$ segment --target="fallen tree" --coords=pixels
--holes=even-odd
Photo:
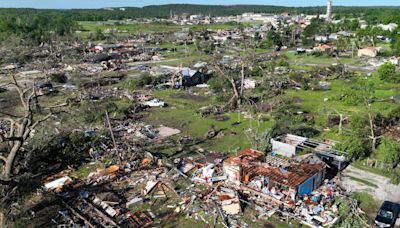
[[[4,151],[0,151],[0,163],[2,163],[0,174],[0,179],[3,185],[13,180],[13,172],[14,164],[18,154],[24,151],[23,146],[29,138],[32,131],[42,123],[50,118],[55,116],[53,110],[55,108],[67,105],[67,103],[51,107],[43,108],[39,106],[38,99],[39,96],[34,85],[22,85],[16,80],[15,76],[12,76],[12,83],[10,83],[17,91],[21,105],[21,113],[7,113],[0,110],[0,120],[4,127],[0,132],[0,144]],[[35,108],[36,106],[40,111],[36,113]]]

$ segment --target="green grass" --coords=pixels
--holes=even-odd
[[[268,49],[262,48],[256,48],[255,52],[258,54],[261,54],[268,53],[272,52],[272,49],[266,48]]]
[[[162,65],[175,66],[184,66],[182,67],[188,66],[199,61],[203,61],[207,59],[208,58],[207,55],[201,54],[195,52],[187,53],[181,53],[177,52],[175,53],[166,55],[166,60],[172,60],[170,61],[166,61],[162,63]],[[149,65],[151,66],[159,64],[160,63],[150,63]]]
[[[290,61],[297,65],[301,65],[301,63],[306,64],[319,64],[328,65],[340,62],[341,63],[351,65],[357,65],[361,63],[360,59],[357,58],[341,57],[338,60],[335,58],[327,56],[317,56],[304,54],[300,55],[298,55],[294,52],[287,52],[286,55]]]
[[[311,71],[312,69],[312,67],[310,66],[298,64],[290,64],[289,68],[295,70],[300,70]]]
[[[378,202],[369,194],[365,192],[353,192],[352,195],[353,198],[356,199],[359,203],[360,208],[370,217],[375,214],[379,206]]]
[[[76,170],[70,174],[71,177],[83,180],[84,179],[89,175],[89,173],[96,171],[97,167],[102,168],[104,168],[104,165],[100,163],[96,164],[90,163],[86,164],[81,166]]]
[[[233,113],[227,113],[223,115],[229,118],[227,121],[219,121],[211,116],[207,117],[202,117],[198,112],[199,108],[215,103],[211,98],[207,97],[200,101],[196,101],[191,99],[177,98],[172,98],[171,95],[176,93],[185,94],[185,93],[172,90],[163,90],[154,92],[155,96],[166,101],[171,106],[162,108],[153,108],[148,112],[148,116],[145,121],[150,124],[157,125],[163,125],[176,128],[181,130],[183,135],[188,135],[194,138],[204,139],[209,129],[213,126],[217,129],[223,130],[224,136],[218,139],[209,140],[205,143],[201,145],[204,149],[214,150],[213,151],[226,153],[235,151],[238,149],[243,149],[251,147],[251,143],[246,136],[245,131],[251,127],[255,128],[258,124],[257,120],[245,119],[243,114]],[[272,121],[267,122],[261,122],[259,126],[259,131],[262,132],[272,125]],[[233,126],[234,122],[240,122],[240,124]]]
[[[345,90],[350,88],[351,84],[342,80],[329,81],[331,82],[330,90],[324,91],[300,90],[290,89],[285,91],[287,97],[297,97],[302,100],[301,105],[302,110],[322,114],[328,111],[332,112],[332,111],[336,110],[340,112],[357,114],[358,113],[365,113],[366,109],[365,105],[361,103],[357,104],[347,104],[339,99]],[[375,82],[376,85],[375,96],[378,100],[387,98],[394,95],[399,94],[400,88],[398,84],[382,82]],[[376,102],[372,104],[373,111],[386,114],[399,105],[389,102]],[[371,81],[377,80],[374,77]],[[324,101],[325,97],[329,100]]]
[[[352,167],[353,166],[356,168],[369,172],[386,177],[390,178],[391,177],[391,173],[388,171],[371,167],[364,165],[365,161],[365,160],[361,161],[357,161],[352,163]]]
[[[89,21],[80,21],[79,24],[82,28],[83,31],[89,32],[93,32],[99,29],[103,31],[107,29],[111,29],[115,28],[121,31],[125,30],[129,33],[133,33],[156,32],[174,32],[179,31],[183,28],[188,28],[192,30],[196,30],[211,29],[215,30],[232,28],[236,27],[236,25],[224,23],[217,24],[203,25],[179,25],[175,24],[153,23],[126,23],[122,21],[119,21],[119,25],[115,24],[117,21],[98,22],[94,21],[95,22]]]

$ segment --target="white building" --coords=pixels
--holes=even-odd
[[[394,23],[391,23],[386,25],[382,24],[377,25],[377,27],[378,27],[385,31],[392,31],[398,27],[398,25]]]

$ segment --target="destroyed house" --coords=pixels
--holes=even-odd
[[[208,76],[207,76],[203,73],[198,71],[189,69],[190,68],[186,68],[182,70],[182,86],[188,87],[197,85],[202,84],[208,81]]]
[[[309,194],[320,186],[325,178],[326,166],[324,162],[311,164],[306,162],[294,163],[289,163],[278,166],[273,166],[263,161],[264,153],[256,150],[245,150],[237,155],[226,159],[223,164],[223,169],[228,180],[237,183],[243,183],[253,187],[260,191],[266,192],[273,195],[278,191],[282,198],[283,196],[290,197],[293,201],[296,196],[302,197]]]
[[[209,164],[214,164],[214,165],[222,163],[222,162],[226,157],[226,155],[219,153],[210,153],[201,157],[196,160],[195,159],[195,163],[201,166],[205,166]]]
[[[262,158],[266,155],[262,152],[256,150],[248,149],[241,152],[236,156],[231,157],[227,159],[223,162],[223,168],[224,172],[228,179],[229,180],[234,182],[241,181],[243,176],[242,177],[243,171],[242,164],[248,164],[252,162],[261,161],[262,161]]]
[[[111,60],[120,59],[120,55],[118,53],[104,54],[106,53],[102,53],[98,54],[94,56],[93,55],[92,62],[97,63],[104,62],[102,61],[107,61]]]
[[[281,189],[291,192],[295,193],[295,195],[302,197],[309,194],[314,190],[318,188],[322,183],[325,177],[325,166],[321,164],[291,164],[286,167],[272,167],[267,165],[259,164],[250,164],[249,166],[245,165],[243,169],[243,174],[246,180],[251,181],[254,177],[258,176],[263,177],[264,181],[263,185],[269,189],[273,187],[278,190]]]

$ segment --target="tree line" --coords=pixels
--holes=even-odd
[[[29,9],[25,8],[19,9],[10,9],[4,8],[0,9],[0,15],[11,15],[18,16],[23,15],[30,16],[39,14],[46,16],[62,15],[74,21],[96,21],[117,20],[156,17],[157,18],[166,18],[170,17],[171,13],[179,15],[186,14],[198,14],[216,16],[225,16],[242,14],[246,12],[263,13],[270,13],[279,14],[283,12],[287,12],[293,14],[325,14],[326,10],[326,6],[310,7],[290,7],[263,5],[205,5],[183,4],[169,4],[167,5],[158,5],[146,6],[141,8],[135,7],[126,7],[123,11],[118,8],[104,9],[76,9],[66,10],[44,9]],[[372,23],[383,23],[400,22],[400,7],[362,7],[334,6],[334,12],[337,17],[351,16],[352,17],[362,17]]]
[[[59,14],[55,11],[49,14],[44,14],[40,13],[34,14],[24,14],[22,9],[20,15],[14,14],[13,13],[7,14],[0,13],[0,39],[4,41],[15,36],[19,38],[23,41],[27,41],[29,43],[39,43],[47,41],[50,41],[52,37],[57,36],[65,36],[73,33],[78,27],[78,23],[64,16]]]

